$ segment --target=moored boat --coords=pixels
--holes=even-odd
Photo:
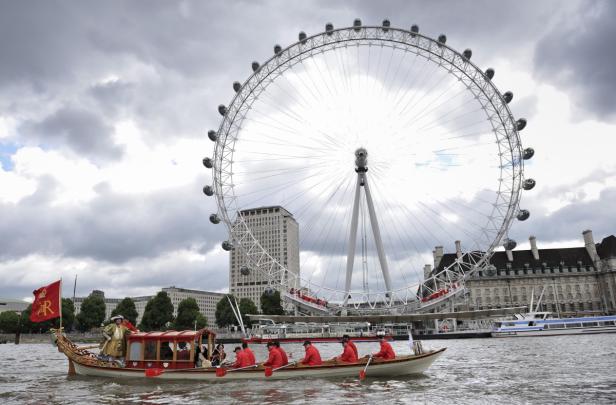
[[[140,378],[151,377],[159,379],[180,380],[221,381],[225,379],[232,380],[247,380],[344,377],[357,377],[366,365],[367,359],[361,359],[357,363],[345,364],[326,362],[320,366],[299,366],[292,363],[280,369],[272,369],[259,365],[245,369],[232,369],[212,367],[198,367],[196,347],[201,347],[205,337],[207,341],[207,353],[212,353],[214,333],[203,329],[198,331],[138,332],[129,336],[127,344],[127,352],[123,361],[102,359],[94,353],[79,347],[58,330],[54,334],[58,350],[67,356],[69,363],[69,374],[88,376],[119,378]],[[422,352],[411,355],[399,356],[392,360],[385,361],[373,359],[369,365],[366,375],[370,377],[391,377],[423,373],[444,352],[445,348]]]
[[[591,334],[606,333],[616,333],[616,316],[591,316],[566,318],[552,317],[551,312],[531,312],[524,314],[517,314],[515,319],[495,322],[491,333],[493,337],[545,336],[564,335]]]

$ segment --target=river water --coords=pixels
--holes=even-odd
[[[292,381],[265,381],[246,383],[223,381],[214,383],[170,382],[151,379],[121,381],[103,378],[67,377],[67,360],[49,344],[0,345],[0,404],[20,403],[39,404],[81,403],[216,404],[242,403],[299,404],[408,404],[412,403],[501,404],[531,403],[538,404],[616,404],[616,333],[603,335],[424,341],[424,348],[448,347],[448,349],[424,375],[391,379],[368,378],[361,383],[355,378],[338,380],[312,379]],[[324,359],[340,353],[341,345],[333,344],[318,344]],[[377,350],[378,343],[358,343],[360,355]],[[409,353],[407,342],[393,343],[395,350],[400,353]],[[285,348],[296,357],[304,351],[300,345],[289,345]],[[265,356],[265,348],[254,346],[258,361]],[[227,345],[227,352],[233,348]]]

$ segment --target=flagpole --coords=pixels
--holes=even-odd
[[[59,296],[58,297],[59,301],[59,305],[60,323],[59,329],[62,330],[62,277],[60,280]]]

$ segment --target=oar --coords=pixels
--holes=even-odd
[[[270,367],[266,367],[265,370],[265,377],[270,377],[273,373],[275,371],[297,364],[297,361],[293,361],[295,362],[292,362],[274,369],[273,369]]]
[[[373,357],[373,355],[370,355],[365,367],[364,368],[364,369],[360,371],[359,375],[359,379],[362,380],[364,380],[366,376],[366,371]]]
[[[255,364],[254,365],[246,366],[244,367],[231,369],[219,368],[216,369],[216,376],[218,377],[222,377],[226,375],[229,372],[247,369],[256,367],[259,365]]]
[[[83,349],[85,350],[89,349],[98,348],[100,347],[100,344],[94,344],[96,345],[80,346],[76,347],[79,349]]]

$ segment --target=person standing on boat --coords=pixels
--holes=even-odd
[[[305,355],[304,359],[299,362],[303,365],[310,366],[317,366],[322,365],[322,360],[319,352],[317,348],[313,346],[309,340],[306,340],[303,344],[305,351]]]
[[[349,335],[345,334],[342,338],[342,342],[347,341],[352,350],[355,352],[355,356],[359,358],[358,351],[357,347],[356,346],[351,340]]]
[[[274,341],[274,344],[276,348],[280,353],[282,358],[283,364],[283,365],[287,365],[288,363],[288,358],[287,354],[281,346],[279,341]]]
[[[380,334],[378,335],[380,346],[380,352],[373,354],[374,358],[386,360],[392,360],[396,357],[392,347],[386,340],[384,334]]]
[[[131,332],[123,323],[124,317],[121,315],[117,315],[111,318],[112,323],[111,323],[104,328],[102,333],[105,339],[105,340],[102,344],[101,354],[118,359],[124,357],[126,346],[126,338]]]
[[[246,342],[242,342],[242,350],[245,355],[248,362],[247,366],[248,365],[255,365],[256,363],[256,359],[254,354]]]
[[[267,348],[269,352],[269,356],[266,362],[263,363],[263,367],[264,366],[275,368],[280,367],[284,365],[281,353],[276,347],[274,342],[267,342]]]
[[[343,340],[342,343],[344,349],[343,353],[339,356],[334,358],[335,362],[346,363],[354,363],[358,361],[358,357],[357,356],[349,344],[349,342]]]

